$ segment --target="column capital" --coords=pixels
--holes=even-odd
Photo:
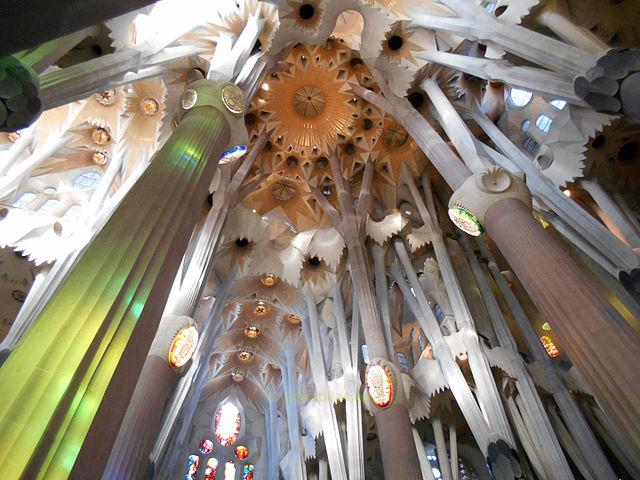
[[[485,217],[488,210],[498,201],[509,198],[515,198],[531,208],[532,201],[530,192],[524,181],[500,167],[492,166],[468,178],[459,189],[454,192],[449,201],[449,216],[456,226],[467,233],[474,236],[482,235],[485,231]]]
[[[214,108],[223,114],[230,127],[231,136],[229,147],[245,146],[243,153],[248,145],[248,133],[244,121],[244,117],[248,110],[248,103],[242,90],[232,82],[220,82],[207,79],[203,79],[190,83],[182,94],[179,106],[173,117],[174,129],[190,111],[197,108],[206,106]],[[220,163],[225,163],[223,158]]]

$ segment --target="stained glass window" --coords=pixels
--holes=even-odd
[[[418,342],[421,353],[425,348],[426,346],[424,338],[422,334],[421,333],[418,337]]]
[[[560,354],[558,349],[552,340],[549,336],[544,335],[540,337],[540,340],[544,347],[549,357],[554,358],[558,357]]]
[[[195,480],[197,471],[199,464],[199,456],[195,455],[191,455],[188,457],[187,468],[187,472],[183,480]]]
[[[235,448],[235,454],[238,459],[243,460],[249,455],[249,451],[247,447],[242,445],[240,445]]]
[[[200,452],[206,455],[209,454],[213,451],[214,445],[212,441],[207,439],[202,439],[199,444],[199,448]]]
[[[370,361],[369,356],[368,347],[365,343],[361,348],[362,350],[363,362],[364,360],[365,364],[369,364]]]
[[[240,431],[241,423],[241,419],[240,412],[237,406],[230,402],[228,402],[221,405],[216,413],[215,422],[215,433],[216,439],[221,445],[228,446],[232,445],[236,441]]]
[[[103,176],[99,173],[94,171],[91,171],[80,174],[78,177],[76,177],[73,183],[74,187],[79,190],[88,190],[96,187],[100,181]]]
[[[400,352],[396,352],[396,358],[400,367],[403,371],[409,371],[409,366],[408,361],[404,353]]]
[[[34,193],[30,192],[26,192],[21,195],[13,204],[13,206],[18,207],[26,207],[36,196]]]
[[[210,458],[207,462],[205,471],[205,475],[204,480],[214,480],[216,476],[218,465],[218,460],[214,458]]]
[[[229,461],[225,463],[224,480],[234,480],[235,478],[236,467],[234,462],[233,461]]]
[[[533,94],[527,90],[512,88],[509,95],[510,100],[513,105],[519,107],[523,107],[528,104],[531,100]]]
[[[253,480],[253,476],[254,466],[251,464],[245,464],[243,468],[243,475],[242,479],[245,480]]]
[[[545,115],[540,115],[537,119],[536,121],[536,125],[542,132],[547,133],[549,130],[552,123],[552,119],[549,117]]]
[[[442,322],[444,318],[444,315],[442,309],[438,303],[436,303],[434,308],[434,312],[437,320],[440,322]]]
[[[521,125],[521,129],[524,133],[525,132],[529,129],[530,124],[530,120],[526,119],[528,120],[524,120]]]

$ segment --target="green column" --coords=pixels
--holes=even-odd
[[[159,322],[172,283],[222,152],[228,147],[231,132],[225,105],[239,117],[245,108],[242,93],[233,85],[203,80],[193,84],[183,97],[188,108],[172,136],[153,159],[151,165],[126,197],[45,308],[30,331],[22,339],[0,370],[0,479],[27,479],[99,478],[90,470],[102,471]],[[89,459],[88,450],[94,450],[93,459]]]

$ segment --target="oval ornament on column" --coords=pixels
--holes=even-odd
[[[181,329],[176,335],[172,341],[169,349],[168,358],[169,363],[175,368],[180,368],[186,364],[191,358],[197,346],[199,336],[197,329],[193,326],[188,326]]]
[[[224,104],[230,112],[236,115],[242,115],[246,107],[246,102],[242,90],[237,86],[233,84],[230,84],[225,86],[222,90],[222,99]]]
[[[377,364],[370,364],[366,371],[366,386],[368,394],[375,405],[380,408],[387,408],[393,401],[394,393],[393,382],[393,378],[390,372],[381,365]]]
[[[192,108],[196,103],[198,99],[198,95],[195,89],[189,88],[183,92],[181,99],[181,105],[183,109],[188,110]]]
[[[455,225],[463,231],[473,236],[479,236],[484,234],[484,227],[474,214],[465,208],[460,206],[454,206],[448,209],[449,216]]]

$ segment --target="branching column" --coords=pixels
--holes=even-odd
[[[350,480],[365,480],[363,443],[362,432],[362,405],[360,391],[361,382],[358,373],[359,346],[358,337],[359,323],[355,312],[352,313],[351,352],[349,350],[349,340],[347,336],[346,319],[341,290],[337,283],[332,283],[331,295],[334,303],[336,327],[338,337],[339,351],[344,374],[347,433],[347,466]]]
[[[626,442],[636,446],[640,445],[640,373],[631,362],[640,350],[640,335],[611,306],[599,287],[589,280],[571,260],[560,246],[544,231],[531,214],[531,198],[523,182],[501,169],[495,168],[471,177],[450,199],[450,215],[456,224],[465,231],[477,235],[485,228],[509,263],[541,313],[553,327],[560,342],[585,379]]]
[[[296,356],[298,349],[298,344],[291,341],[285,345],[286,364],[283,369],[286,376],[282,381],[284,385],[285,397],[285,404],[287,416],[287,423],[289,436],[290,450],[289,455],[292,455],[291,466],[295,474],[294,480],[302,480],[307,478],[304,460],[304,454],[300,428],[299,407],[298,378]]]
[[[430,343],[433,351],[433,356],[437,359],[445,379],[477,443],[487,458],[487,463],[493,468],[495,463],[499,465],[496,478],[500,480],[504,479],[515,478],[513,470],[520,471],[519,461],[513,453],[511,447],[493,431],[483,415],[465,378],[455,360],[454,355],[442,332],[422,290],[416,273],[413,268],[409,255],[402,239],[397,237],[392,240],[398,259],[414,291],[411,291],[408,282],[395,264],[391,271],[392,275],[405,296],[405,300],[413,312]]]
[[[425,204],[411,175],[407,175],[406,183],[410,190],[419,212],[425,224],[432,233],[431,240],[453,312],[457,323],[464,336],[464,342],[469,354],[469,362],[476,384],[479,403],[493,430],[514,448],[515,444],[488,361],[481,349],[471,314],[444,243],[442,232],[437,222],[437,218],[429,183],[425,181],[425,193],[429,208]]]
[[[339,433],[336,415],[333,405],[333,400],[327,379],[327,375],[319,328],[319,321],[316,302],[314,293],[304,292],[304,298],[307,305],[308,317],[303,316],[303,331],[305,335],[310,364],[318,398],[317,400],[320,405],[321,422],[323,431],[329,464],[331,470],[332,478],[346,480],[347,474],[341,438]]]
[[[566,42],[571,44],[583,50],[596,55],[606,52],[609,48],[607,44],[590,31],[572,22],[560,12],[555,11],[554,6],[552,5],[543,10],[538,16],[537,20]]]
[[[640,251],[640,233],[625,215],[605,189],[595,180],[582,179],[579,183],[582,188],[587,191],[592,198],[603,213],[601,217],[603,221],[615,235],[636,251]]]
[[[228,107],[240,114],[244,111],[244,97],[235,85],[201,81],[191,85],[183,96],[183,118],[175,132],[93,242],[0,370],[0,388],[5,394],[0,409],[0,473],[7,478],[99,478],[156,330],[161,313],[196,219],[221,154],[228,146],[230,134]]]
[[[371,273],[367,267],[369,262],[365,245],[365,222],[370,199],[370,191],[374,167],[371,161],[366,165],[356,211],[351,191],[343,175],[337,153],[330,155],[330,162],[336,186],[340,208],[340,212],[336,211],[324,196],[315,188],[311,189],[312,194],[335,228],[343,238],[347,247],[349,265],[362,323],[364,335],[372,361],[377,359],[390,364],[381,318],[376,301]],[[385,474],[386,478],[420,479],[421,475],[419,462],[416,451],[413,447],[413,435],[408,410],[405,405],[395,402],[383,409],[379,409],[374,413],[378,430]],[[400,385],[393,385],[394,390],[403,387]]]

